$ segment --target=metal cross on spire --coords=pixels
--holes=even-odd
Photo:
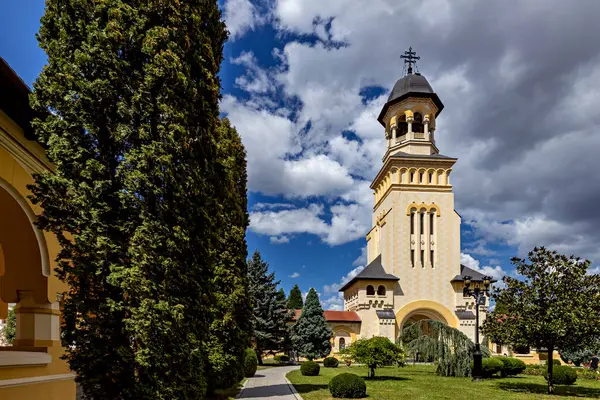
[[[416,61],[420,59],[420,56],[416,56],[416,52],[412,51],[412,47],[409,47],[409,50],[404,52],[405,53],[399,57],[403,59],[404,59],[404,63],[409,65],[408,66],[408,71],[407,69],[408,74],[412,74],[413,70],[413,65],[414,63],[416,67]]]

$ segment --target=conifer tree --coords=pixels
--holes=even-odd
[[[310,288],[301,314],[293,329],[292,341],[295,349],[299,352],[300,355],[312,360],[316,358],[326,357],[331,351],[331,342],[332,332],[331,328],[326,321],[317,293],[314,288]]]
[[[250,294],[254,300],[253,319],[254,342],[259,364],[262,365],[262,354],[266,351],[278,351],[283,349],[288,329],[287,325],[292,316],[287,309],[286,299],[284,294],[283,299],[277,289],[279,281],[275,281],[275,274],[268,272],[268,264],[262,260],[259,252],[255,251],[252,257],[248,262],[248,269],[250,288]]]
[[[46,115],[33,124],[40,140],[47,148],[47,155],[56,167],[55,172],[38,175],[31,200],[44,208],[38,226],[56,234],[62,248],[56,273],[71,288],[64,299],[62,336],[68,362],[89,399],[204,399],[211,349],[205,345],[214,329],[209,322],[212,315],[230,315],[231,306],[240,301],[237,293],[216,300],[231,303],[214,310],[214,290],[227,275],[214,270],[229,264],[220,260],[220,237],[225,213],[223,179],[227,175],[221,162],[218,101],[220,84],[218,75],[226,33],[216,1],[124,1],[47,0],[38,39],[49,60],[34,86],[32,105]],[[232,218],[241,221],[241,213]],[[233,241],[242,246],[237,236]]]
[[[220,210],[218,245],[219,259],[216,266],[212,289],[214,296],[214,302],[211,308],[212,318],[210,329],[210,337],[207,344],[208,352],[208,377],[209,391],[219,388],[229,388],[244,377],[243,362],[244,352],[250,344],[252,324],[252,306],[248,292],[247,249],[245,234],[248,224],[245,151],[237,132],[230,124],[226,117],[219,126],[220,138],[218,145],[219,160],[218,167],[223,177],[218,196],[221,200],[219,204]]]
[[[288,308],[292,310],[298,309],[302,309],[303,307],[303,303],[302,294],[297,284],[291,289],[288,299]]]
[[[3,338],[6,343],[11,344],[16,337],[16,314],[13,306],[8,311],[8,316],[5,325],[0,333],[3,335]]]

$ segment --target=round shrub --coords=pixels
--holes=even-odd
[[[323,362],[324,367],[333,368],[334,368],[338,367],[339,363],[338,359],[337,359],[334,357],[326,357]]]
[[[502,370],[503,366],[503,362],[495,357],[490,358],[484,358],[482,361],[482,374],[484,378],[489,378]]]
[[[526,365],[523,361],[516,358],[508,357],[495,357],[498,359],[504,364],[501,370],[501,377],[515,376],[522,373],[526,369]]]
[[[290,361],[290,357],[287,355],[276,355],[273,360],[279,364],[283,364],[286,363]]]
[[[320,366],[316,362],[310,361],[305,361],[307,362],[302,363],[300,370],[301,370],[301,374],[304,376],[315,376],[319,375],[320,370]]]
[[[574,368],[567,366],[559,366],[557,365],[553,367],[553,383],[556,384],[571,385],[575,383],[577,379],[577,373]],[[546,380],[548,380],[548,373],[547,368],[543,370],[543,375]]]
[[[256,354],[254,350],[250,348],[245,350],[244,357],[244,377],[253,377],[256,372],[258,364],[258,360]]]
[[[332,378],[329,384],[329,388],[331,395],[335,398],[362,398],[366,396],[366,385],[364,380],[357,375],[349,373],[342,373]]]

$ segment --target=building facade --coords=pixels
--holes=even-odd
[[[461,218],[454,208],[454,194],[449,175],[458,159],[440,154],[435,138],[436,121],[444,106],[425,77],[409,68],[407,74],[396,82],[378,118],[382,128],[382,166],[371,185],[374,195],[372,226],[366,237],[367,245],[367,267],[340,289],[344,296],[344,310],[359,316],[361,322],[350,331],[334,329],[334,353],[340,346],[340,341],[347,346],[347,334],[353,334],[355,339],[375,336],[384,336],[395,342],[406,323],[426,319],[438,320],[458,329],[473,340],[475,329],[475,306],[473,297],[463,297],[463,277],[470,276],[474,286],[483,284],[483,275],[460,264],[460,230]],[[484,320],[487,304],[480,308],[480,319]]]
[[[14,304],[17,323],[16,339],[11,346],[0,345],[0,399],[11,400],[45,399],[50,400],[76,399],[74,377],[65,361],[59,358],[64,352],[60,340],[60,294],[68,288],[53,275],[59,244],[54,235],[39,230],[34,223],[41,209],[29,200],[30,191],[27,186],[34,183],[33,174],[52,171],[53,167],[46,157],[43,147],[34,140],[31,121],[35,114],[29,105],[29,89],[4,60],[0,57],[0,320],[7,318],[9,304]]]

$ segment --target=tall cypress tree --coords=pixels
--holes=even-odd
[[[311,360],[329,355],[331,351],[331,342],[332,332],[331,328],[326,321],[317,293],[314,288],[310,288],[302,312],[293,329],[292,341],[295,349],[303,356]]]
[[[291,320],[292,316],[287,307],[285,295],[281,296],[277,289],[279,281],[275,281],[275,274],[268,272],[268,264],[262,260],[259,252],[255,251],[252,257],[248,262],[248,272],[250,280],[250,293],[254,301],[253,318],[254,342],[255,348],[260,365],[262,365],[262,354],[266,351],[281,351],[285,345],[286,334],[288,334],[287,323]]]
[[[43,207],[39,227],[56,234],[62,247],[56,271],[59,278],[71,286],[63,305],[63,340],[69,365],[76,372],[89,399],[195,399],[204,398],[208,338],[214,301],[215,267],[219,262],[221,219],[226,209],[220,205],[224,172],[219,162],[218,100],[220,83],[218,75],[226,33],[216,1],[107,0],[94,2],[82,0],[47,0],[38,39],[49,61],[34,85],[33,106],[40,111],[51,111],[33,125],[57,170],[36,177],[32,200]]]
[[[298,309],[302,309],[303,307],[303,303],[302,294],[297,284],[296,283],[292,289],[291,288],[290,294],[288,298],[288,308],[292,310]]]

